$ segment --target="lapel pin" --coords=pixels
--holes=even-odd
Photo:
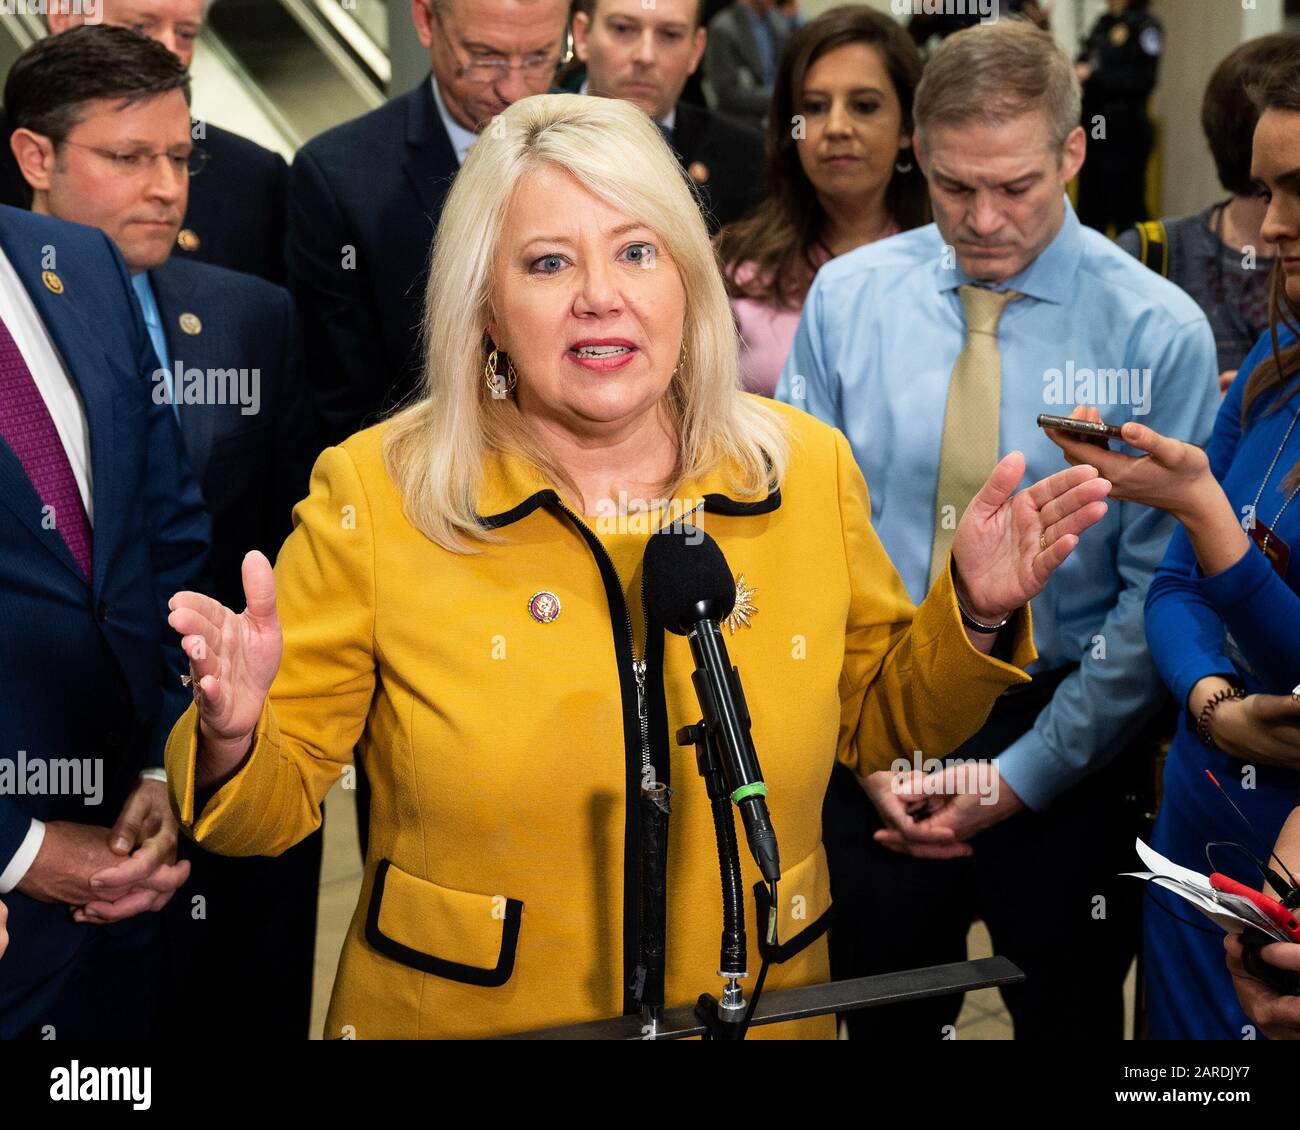
[[[701,162],[695,161],[690,164],[688,168],[688,172],[693,181],[699,184],[707,183],[710,177],[710,171],[708,166]]]
[[[184,333],[192,336],[200,334],[202,330],[202,322],[198,316],[189,312],[185,312],[180,315],[178,320],[180,327]]]
[[[50,292],[56,295],[61,295],[64,291],[65,287],[59,275],[52,271],[47,270],[42,272],[41,278],[44,285]]]
[[[559,598],[553,593],[546,591],[541,591],[532,596],[529,602],[528,609],[531,616],[538,622],[543,624],[552,622],[559,616],[561,609]]]
[[[201,244],[200,237],[192,229],[184,228],[179,231],[177,238],[177,244],[183,251],[190,252],[195,252],[200,248]]]

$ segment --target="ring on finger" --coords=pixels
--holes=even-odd
[[[1046,551],[1047,547],[1046,531],[1044,530],[1040,532],[1039,543],[1040,551]]]

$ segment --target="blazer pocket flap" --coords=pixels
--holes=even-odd
[[[459,891],[413,876],[384,859],[378,864],[368,910],[365,931],[367,941],[376,950],[397,962],[446,979],[487,987],[503,986],[512,975],[523,907],[522,902],[508,897]]]
[[[770,895],[766,883],[755,883],[754,890],[757,911],[756,922],[760,953],[765,959],[778,964],[787,961],[825,934],[830,924],[831,899],[828,867],[824,848],[820,843],[815,851],[784,872],[778,884],[777,946],[770,945],[768,938]]]

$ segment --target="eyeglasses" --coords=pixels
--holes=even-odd
[[[437,0],[433,0],[429,7],[429,12],[441,35],[459,65],[459,70],[456,77],[480,84],[495,84],[503,80],[510,71],[519,70],[529,77],[551,73],[557,68],[561,51],[558,46],[518,57],[518,62],[512,61],[515,57],[494,53],[462,59],[460,51],[449,35],[438,8]]]
[[[187,154],[180,154],[142,150],[118,151],[64,140],[62,144],[84,149],[95,153],[106,160],[117,174],[125,178],[138,176],[151,169],[159,157],[166,158],[176,176],[194,177],[198,175],[206,165],[209,155],[206,150],[196,147]]]

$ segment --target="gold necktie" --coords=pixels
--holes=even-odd
[[[967,327],[966,341],[953,369],[946,401],[935,509],[935,523],[929,578],[931,587],[947,562],[959,518],[1000,458],[1001,365],[996,333],[1005,305],[1023,295],[1013,291],[996,291],[973,285],[962,285],[959,289]]]

